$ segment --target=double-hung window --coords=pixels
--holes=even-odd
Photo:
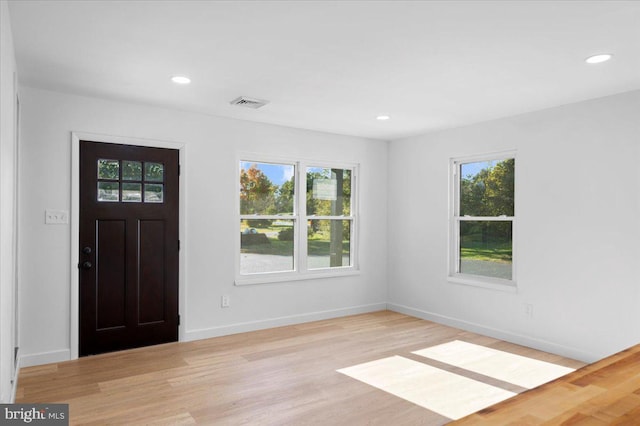
[[[300,161],[260,161],[249,158],[240,160],[239,171],[240,248],[238,273],[236,282],[240,284],[284,280],[291,280],[349,273],[355,271],[355,231],[356,227],[355,202],[355,165],[312,163]]]
[[[451,238],[450,269],[449,276],[451,281],[497,288],[501,286],[515,287],[514,248],[515,222],[515,152],[452,160],[452,211],[450,237]]]
[[[328,268],[342,268],[352,266],[352,231],[354,219],[352,212],[352,170],[347,168],[316,167],[306,167],[305,179],[306,183],[306,211],[305,222],[307,226],[306,249],[306,270],[316,270]]]

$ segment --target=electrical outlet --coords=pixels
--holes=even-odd
[[[524,304],[525,312],[525,316],[530,319],[533,317],[533,306],[534,305],[526,303],[528,304]]]
[[[45,224],[69,224],[69,212],[64,210],[59,210],[45,209]]]
[[[228,308],[230,305],[230,297],[227,295],[223,295],[221,298],[221,307],[224,308]]]

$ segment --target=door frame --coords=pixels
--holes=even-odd
[[[160,148],[177,149],[179,153],[179,159],[181,171],[179,182],[179,239],[184,242],[186,218],[186,184],[185,167],[186,159],[185,144],[171,141],[165,141],[154,139],[143,139],[75,131],[71,131],[71,138],[71,200],[70,223],[71,228],[70,299],[70,332],[69,337],[70,359],[77,359],[79,355],[79,265],[79,224],[80,202],[79,198],[80,192],[80,141],[84,140],[122,145],[131,145]],[[179,272],[178,293],[179,303],[178,310],[179,315],[186,313],[186,293],[185,289],[186,277],[185,271],[186,259],[186,244],[182,244],[179,253]],[[178,341],[183,341],[185,334],[185,323],[183,319],[178,328]]]

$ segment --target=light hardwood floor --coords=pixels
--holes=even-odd
[[[520,426],[531,425],[636,425],[640,425],[640,345],[637,345],[558,379],[462,419],[452,424],[459,425],[516,425]]]
[[[574,368],[582,367],[583,363],[389,311],[372,313],[191,342],[169,344],[83,358],[78,360],[21,369],[16,402],[69,403],[71,424],[127,424],[286,425],[438,425],[449,423],[447,418],[342,374],[335,370],[387,357],[398,355],[515,392],[523,392],[523,388],[418,356],[410,352],[455,340],[464,341]],[[473,420],[466,420],[467,424],[475,424]]]

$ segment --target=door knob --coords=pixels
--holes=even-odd
[[[82,251],[85,254],[90,254],[92,251],[91,247],[87,247],[89,246],[85,247],[84,247]]]
[[[82,265],[83,269],[90,269],[92,267],[92,263],[88,261],[85,261]]]

